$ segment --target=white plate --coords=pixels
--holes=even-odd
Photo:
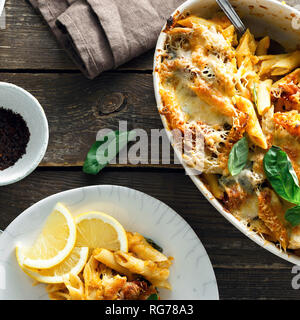
[[[237,10],[248,28],[250,26],[256,37],[268,35],[273,39],[280,43],[287,49],[294,50],[300,45],[300,29],[294,29],[292,23],[294,18],[299,16],[299,11],[273,0],[230,0]],[[181,154],[176,150],[174,151],[194,183],[201,192],[214,207],[230,222],[238,229],[255,242],[272,253],[294,264],[300,265],[300,257],[282,251],[272,243],[266,241],[255,233],[250,231],[245,225],[235,218],[232,214],[225,210],[218,200],[217,201],[198,176],[194,176],[192,171],[185,165]],[[198,15],[205,18],[210,16],[220,9],[215,0],[188,0],[175,11],[173,15],[187,11]],[[154,87],[158,110],[160,111],[163,107],[159,90],[159,73],[155,70],[159,70],[160,65],[160,55],[166,40],[166,33],[162,32],[158,40],[155,54],[154,65]],[[167,121],[164,116],[160,116],[166,129],[168,128]],[[170,131],[166,130],[171,141],[171,137]]]
[[[0,237],[0,300],[9,299],[48,299],[44,285],[32,286],[32,280],[20,270],[15,257],[15,246],[18,240],[30,245],[41,229],[43,223],[57,202],[62,202],[69,208],[74,216],[87,211],[94,210],[103,211],[118,219],[128,231],[136,231],[154,240],[164,249],[164,253],[175,258],[174,264],[171,268],[170,282],[173,286],[173,291],[160,290],[162,299],[182,299],[186,300],[205,299],[218,299],[218,290],[215,275],[206,251],[194,231],[179,215],[166,205],[158,200],[138,191],[124,187],[114,186],[92,186],[63,192],[49,197],[37,203],[25,211],[11,223]]]

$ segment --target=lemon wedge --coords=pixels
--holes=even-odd
[[[40,269],[49,269],[61,263],[70,253],[75,246],[76,236],[76,228],[74,220],[71,214],[65,206],[60,203],[58,203],[46,221],[42,231],[32,247],[25,247],[20,244],[17,245],[19,251],[23,258],[22,264],[27,268]]]
[[[22,255],[22,251],[19,246],[16,249],[16,254],[18,263],[22,270],[29,276],[38,282],[52,284],[61,283],[65,282],[68,278],[70,274],[77,275],[81,272],[85,265],[88,259],[89,249],[85,247],[80,248],[76,247],[72,250],[70,254],[66,259],[56,266],[52,268],[48,269],[42,269],[38,270],[26,268],[23,263],[25,257]]]
[[[77,229],[77,235],[76,246],[81,247],[88,247],[91,249],[102,248],[114,251],[120,250],[128,253],[128,242],[126,232],[122,225],[118,221],[112,217],[104,213],[100,212],[88,212],[75,217],[75,221]]]

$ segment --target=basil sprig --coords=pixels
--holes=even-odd
[[[294,208],[288,209],[285,215],[285,219],[294,227],[300,224],[300,192],[299,181],[295,171],[289,158],[287,154],[277,146],[273,146],[266,154],[263,161],[264,169],[267,177],[275,192],[281,197],[287,201],[296,205]]]
[[[234,176],[239,174],[244,168],[247,163],[248,158],[249,148],[248,142],[246,137],[244,137],[236,143],[234,145],[229,155],[228,165],[228,169],[231,175]]]
[[[98,174],[101,170],[107,166],[128,143],[136,137],[136,133],[133,129],[133,131],[127,132],[111,131],[100,140],[95,142],[89,151],[83,166],[83,172],[94,175]]]

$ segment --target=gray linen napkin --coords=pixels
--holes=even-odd
[[[115,68],[154,47],[158,36],[163,25],[166,20],[170,15],[185,0],[28,0],[41,14],[50,27],[58,40],[81,70],[88,78],[92,79],[99,75],[103,71]]]

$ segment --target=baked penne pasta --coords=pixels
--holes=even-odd
[[[267,55],[268,51],[268,50],[270,47],[270,38],[271,37],[267,36],[263,38],[258,42],[258,43],[256,51],[256,56],[262,56]]]
[[[256,104],[258,113],[262,116],[263,115],[271,108],[271,92],[273,81],[270,79],[267,80],[259,82],[257,88],[257,100]]]
[[[177,21],[177,24],[181,26],[188,27],[194,29],[206,27],[212,28],[210,27],[216,27],[217,25],[215,22],[211,21],[199,17],[193,16],[189,16],[191,17]]]
[[[127,232],[129,243],[129,252],[115,252],[102,248],[98,248],[93,250],[90,257],[85,265],[83,270],[77,275],[71,273],[64,283],[54,284],[48,285],[47,290],[50,298],[54,300],[147,300],[150,296],[159,294],[156,288],[173,289],[168,281],[170,272],[169,269],[174,258],[167,257],[152,247],[140,234]],[[150,258],[154,260],[142,260]],[[139,259],[138,255],[143,258]]]
[[[269,189],[270,188],[266,188],[260,192],[258,197],[259,201],[259,217],[271,231],[275,235],[276,239],[279,239],[282,247],[286,249],[288,245],[288,231],[285,225],[284,220],[284,212],[281,204],[279,199],[273,190]]]
[[[262,77],[267,75],[270,76],[282,76],[287,74],[291,72],[296,68],[300,67],[300,51],[294,51],[296,52],[286,54],[265,56],[260,57],[260,61],[262,61],[259,74]]]
[[[151,282],[152,279],[161,281],[166,280],[168,279],[169,275],[169,270],[166,268],[159,268],[155,262],[151,261],[145,261],[135,257],[131,254],[126,253],[124,252],[118,251],[114,253],[115,258],[118,264],[119,264],[125,268],[127,268],[130,272],[141,275]]]
[[[245,98],[240,96],[236,96],[235,99],[237,108],[243,112],[249,115],[249,119],[246,130],[249,135],[250,139],[254,142],[253,143],[257,145],[263,149],[267,149],[268,145],[265,137],[262,130],[259,122],[252,102],[249,100]]]
[[[133,279],[133,275],[132,274],[128,269],[124,268],[116,262],[114,256],[113,252],[110,251],[106,249],[100,248],[93,250],[93,255],[96,260],[102,263],[111,269],[114,270],[123,275],[126,275],[128,279]]]
[[[68,290],[68,295],[65,295],[65,297],[69,300],[85,300],[84,285],[81,279],[77,276],[71,274],[68,279],[66,279],[65,283],[66,287]]]
[[[155,249],[147,242],[143,236],[137,233],[132,234],[134,233],[127,232],[129,251],[134,253],[138,258],[145,260],[150,260],[156,262],[167,262],[169,261],[167,257],[163,254],[162,253]]]
[[[207,173],[203,174],[203,175],[208,184],[209,184],[210,190],[214,196],[218,199],[222,199],[224,196],[224,192],[220,186],[217,179],[216,175],[212,174],[205,174]]]
[[[224,37],[230,44],[230,45],[234,46],[238,44],[238,42],[236,30],[234,26],[232,25],[226,28],[226,29],[222,31],[222,33]]]
[[[191,168],[201,168],[200,177],[217,200],[229,211],[252,230],[258,233],[263,237],[281,246],[284,250],[300,248],[299,228],[292,228],[282,220],[282,212],[290,207],[285,204],[281,209],[273,190],[266,187],[271,185],[267,178],[263,162],[265,155],[272,146],[280,147],[288,156],[298,178],[300,179],[300,67],[300,52],[295,43],[295,51],[283,51],[279,54],[270,54],[272,48],[278,50],[279,45],[273,48],[274,43],[267,34],[262,39],[256,39],[249,28],[238,42],[235,29],[225,16],[218,14],[206,20],[193,15],[181,16],[174,20],[172,27],[166,30],[167,40],[156,70],[160,78],[160,90],[165,90],[164,95],[171,91],[169,100],[163,96],[161,109],[171,129],[180,129],[180,132],[193,132],[193,137],[189,142],[189,153],[179,150],[182,155],[182,161]],[[196,148],[201,138],[205,142],[201,152]],[[181,28],[184,32],[171,35],[173,29]]]
[[[256,50],[257,46],[254,36],[251,33],[249,29],[245,32],[245,33],[240,40],[240,42],[236,50],[236,54],[238,66],[239,68],[242,64],[244,59],[247,57],[254,55]]]
[[[271,76],[280,76],[285,75],[291,72],[296,68],[300,67],[300,51],[296,51],[290,54],[289,54],[284,58],[277,61],[272,67],[271,72]]]
[[[151,279],[152,284],[156,287],[159,288],[163,289],[172,290],[172,287],[170,283],[168,282],[170,281],[165,280],[161,280]]]

